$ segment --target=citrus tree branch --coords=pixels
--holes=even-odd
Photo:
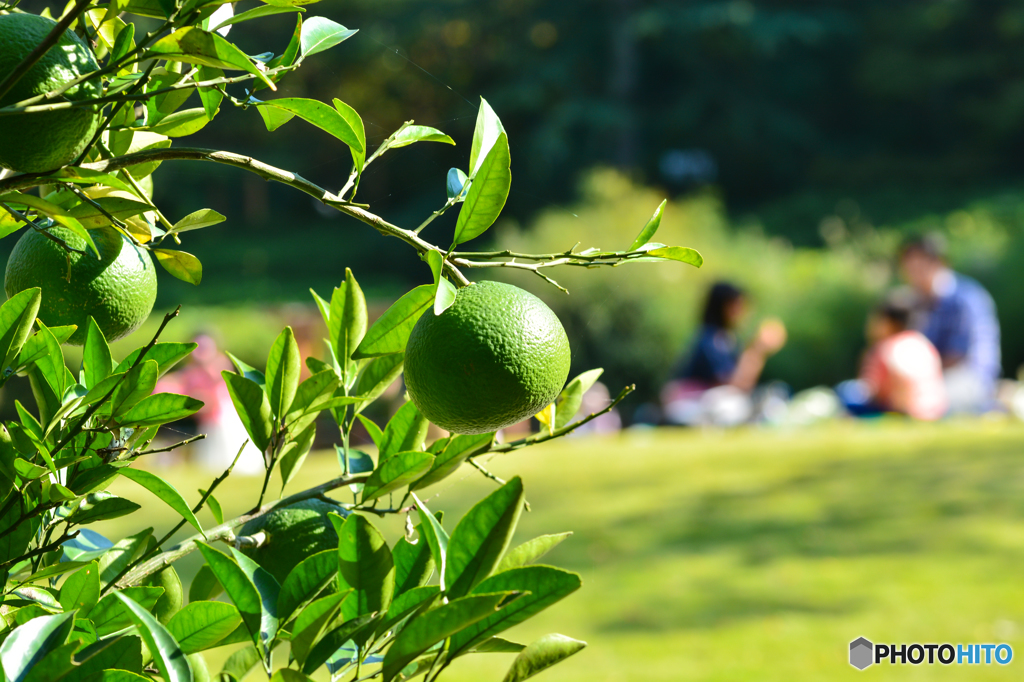
[[[198,541],[214,542],[227,539],[233,536],[235,529],[253,519],[262,516],[275,508],[288,506],[304,500],[320,496],[329,491],[354,483],[361,483],[370,477],[369,473],[339,477],[314,487],[266,504],[251,512],[237,517],[215,527],[202,534],[193,535],[164,552],[141,563],[117,581],[116,586],[121,589],[138,583],[149,575],[158,571],[184,556],[196,550]]]
[[[239,76],[224,77],[202,81],[183,81],[161,89],[135,94],[116,94],[90,99],[54,102],[49,104],[34,104],[39,101],[45,101],[49,93],[6,106],[0,108],[0,116],[53,111],[111,103],[128,103],[145,100],[179,90],[239,83],[258,78],[253,74],[247,73]],[[298,67],[298,64],[278,67],[267,71],[263,74],[269,76],[293,70]],[[91,72],[88,77],[94,78],[97,72]]]
[[[81,168],[108,173],[154,161],[186,160],[215,162],[247,170],[265,179],[290,186],[315,198],[324,204],[372,227],[384,235],[398,238],[414,247],[419,253],[424,254],[431,250],[442,250],[436,246],[422,239],[412,231],[401,228],[362,208],[349,202],[293,172],[278,168],[248,156],[225,151],[186,147],[148,150],[96,162],[81,164]],[[51,182],[53,178],[47,178],[42,174],[20,174],[0,180],[0,192],[23,189]],[[445,262],[445,273],[459,285],[464,286],[469,285],[469,280],[451,263]]]
[[[40,44],[35,47],[8,75],[0,84],[0,98],[7,94],[28,71],[58,42],[70,25],[84,13],[91,0],[78,0],[74,6],[53,28]]]

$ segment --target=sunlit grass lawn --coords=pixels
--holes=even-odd
[[[522,475],[532,510],[519,523],[518,542],[543,533],[571,530],[576,534],[544,560],[582,573],[584,588],[507,636],[525,643],[550,631],[588,640],[588,649],[539,678],[564,681],[805,680],[864,679],[1019,679],[1020,660],[1005,667],[879,666],[861,674],[846,663],[848,643],[861,634],[876,642],[1008,642],[1024,655],[1024,425],[1000,422],[957,423],[931,426],[891,422],[836,424],[804,431],[749,430],[723,434],[673,430],[639,431],[612,437],[565,440],[495,459],[489,465],[500,476]],[[450,523],[495,485],[469,468],[428,492],[432,509],[445,509]],[[462,659],[444,679],[468,682],[500,681],[512,656],[493,654]],[[228,513],[239,513],[253,504],[259,485],[253,478],[226,483],[218,494]],[[168,528],[173,518],[131,483],[123,480],[116,490],[146,504],[145,513],[130,519]],[[311,457],[292,492],[337,475],[334,457]],[[190,500],[208,477],[184,465],[166,474]],[[214,650],[207,655],[213,674],[229,651]],[[194,556],[182,563],[183,576],[196,569]],[[112,534],[138,529],[123,525],[105,528]],[[396,538],[400,523],[383,523]]]

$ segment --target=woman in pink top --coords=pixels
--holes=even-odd
[[[870,346],[864,357],[859,378],[874,407],[882,411],[899,412],[920,420],[937,420],[947,412],[948,404],[940,356],[930,341],[919,332],[908,329],[912,306],[899,292],[887,298],[869,317],[866,332]]]

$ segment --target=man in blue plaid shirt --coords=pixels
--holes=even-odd
[[[1001,373],[1000,331],[994,302],[989,294],[977,281],[951,270],[945,263],[945,242],[938,234],[927,234],[904,243],[899,262],[905,278],[921,297],[922,305],[914,326],[934,344],[942,360],[950,403],[950,412],[982,412],[994,408],[996,383]]]

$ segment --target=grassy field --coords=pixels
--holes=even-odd
[[[847,665],[847,644],[861,634],[876,642],[1007,642],[1024,654],[1024,425],[1006,422],[950,423],[936,426],[877,421],[790,432],[759,430],[713,433],[660,429],[553,443],[493,460],[489,466],[500,476],[523,475],[532,511],[523,516],[516,540],[569,529],[576,533],[545,560],[583,574],[583,589],[508,636],[524,643],[550,631],[588,640],[590,648],[538,678],[571,682],[738,680],[766,681],[872,679],[1020,679],[1018,660],[1007,666],[877,666],[862,674]],[[494,486],[474,471],[468,468],[429,492],[432,508],[459,515]],[[500,681],[512,656],[496,654],[456,662],[445,679],[457,682]],[[241,512],[254,501],[259,484],[252,478],[226,483],[219,496],[227,512]],[[147,514],[131,517],[167,528],[172,516],[127,480],[116,491],[146,504]],[[288,488],[297,490],[336,475],[334,458],[311,456],[301,477]],[[205,476],[179,465],[167,475],[191,500]],[[214,650],[207,655],[213,673],[229,651]],[[184,576],[198,567],[192,556],[181,565]],[[105,529],[113,535],[136,528],[110,525]],[[400,531],[398,522],[384,525],[393,538]]]

